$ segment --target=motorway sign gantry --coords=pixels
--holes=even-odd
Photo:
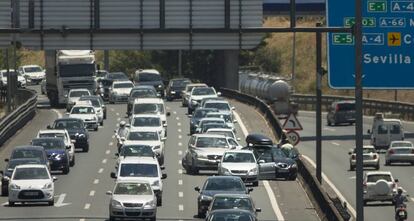
[[[363,79],[363,87],[371,89],[405,89],[414,88],[414,16],[414,0],[363,0]],[[354,39],[352,33],[330,33],[327,38],[328,44],[328,77],[330,87],[340,89],[353,89],[355,84]],[[327,0],[327,15],[329,27],[349,27],[353,25],[355,21],[355,1],[335,0]]]

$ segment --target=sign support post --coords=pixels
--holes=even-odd
[[[322,62],[322,36],[320,32],[316,32],[316,77],[317,81],[316,94],[317,98],[316,107],[316,176],[319,182],[322,183],[322,157],[321,153],[322,149],[322,107],[322,97],[321,84],[322,66],[321,68]],[[321,23],[317,23],[316,26],[320,28]]]

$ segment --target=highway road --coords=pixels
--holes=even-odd
[[[40,205],[21,205],[14,207],[8,207],[7,197],[0,197],[0,220],[107,220],[108,216],[109,197],[104,193],[113,188],[114,180],[110,178],[110,172],[114,171],[116,146],[113,131],[121,120],[126,120],[125,112],[127,107],[124,103],[114,105],[107,105],[108,111],[108,118],[98,132],[90,132],[90,149],[88,153],[76,152],[76,164],[67,175],[54,174],[58,177],[55,186],[55,207]],[[214,174],[212,173],[202,174],[197,176],[187,175],[180,164],[181,157],[187,148],[189,128],[189,119],[185,114],[186,110],[180,106],[180,102],[167,102],[167,111],[172,112],[168,120],[168,137],[166,143],[166,172],[168,176],[164,183],[163,206],[158,208],[157,220],[202,220],[196,217],[197,210],[195,186],[202,185],[207,176]],[[257,207],[263,209],[258,218],[263,221],[278,220],[301,221],[306,220],[313,221],[320,220],[300,183],[296,181],[277,180],[260,182],[259,186],[254,189],[252,195]],[[50,109],[47,104],[47,98],[43,95],[39,95],[39,106],[36,117],[17,133],[5,144],[0,148],[0,166],[3,170],[5,163],[3,159],[9,157],[10,153],[14,146],[28,144],[36,134],[38,130],[43,129],[55,119],[64,115],[64,109]],[[270,130],[265,121],[253,108],[236,102],[234,104],[241,120],[237,127],[238,135],[243,141],[246,133],[257,132],[269,132]]]
[[[323,115],[322,133],[324,138],[322,149],[322,168],[323,172],[337,189],[338,189],[354,209],[356,205],[355,200],[356,196],[355,171],[349,171],[349,157],[348,153],[350,149],[354,147],[355,143],[354,137],[355,133],[355,127],[347,125],[337,126],[327,126],[326,121],[326,116]],[[315,162],[315,157],[316,145],[314,140],[316,123],[315,120],[315,114],[310,112],[299,112],[299,120],[305,130],[299,132],[300,136],[305,138],[306,141],[301,142],[298,147],[301,153],[307,156]],[[391,171],[394,177],[400,179],[400,184],[410,195],[414,196],[414,167],[408,164],[404,164],[388,166],[384,166],[384,154],[380,154],[380,159],[381,165],[380,170],[387,171]],[[394,214],[394,207],[388,202],[382,203],[371,202],[365,208],[365,221],[386,221],[393,220]],[[414,130],[414,122],[403,122],[406,133],[411,134]],[[372,117],[364,117],[364,132],[371,128]],[[413,197],[408,204],[408,211],[414,211]],[[364,144],[369,144],[369,140],[364,140]],[[411,137],[406,139],[414,142]],[[369,167],[364,170],[371,170]]]

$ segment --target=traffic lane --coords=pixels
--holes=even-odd
[[[305,216],[307,220],[321,220],[317,215],[314,207],[303,188],[298,180],[292,181],[276,180],[278,181],[268,181],[281,212],[285,220],[303,220]],[[277,140],[273,133],[269,124],[263,116],[253,107],[243,103],[238,102],[234,100],[230,100],[231,104],[236,107],[236,111],[240,117],[248,133],[261,133],[271,138],[275,141]],[[269,199],[269,195],[265,198]],[[260,185],[263,185],[262,180]]]

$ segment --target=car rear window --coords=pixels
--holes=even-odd
[[[367,179],[367,182],[377,182],[379,180],[386,180],[388,182],[392,182],[391,176],[387,174],[372,174],[374,175],[369,175]]]
[[[355,110],[355,104],[353,103],[338,103],[337,106],[337,110],[340,111],[346,111]]]

